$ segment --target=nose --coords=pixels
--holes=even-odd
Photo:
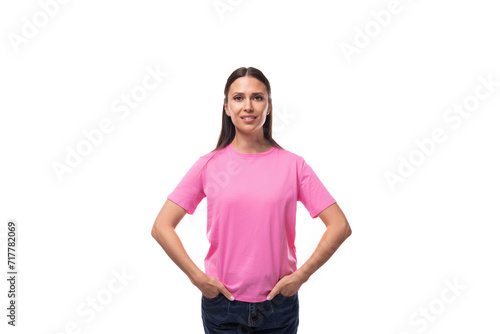
[[[249,98],[245,100],[244,106],[244,110],[247,111],[252,110],[252,107],[251,98]]]

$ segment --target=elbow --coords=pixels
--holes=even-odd
[[[157,237],[157,232],[156,223],[155,223],[152,228],[151,233],[152,236],[156,241]]]
[[[345,236],[346,240],[352,233],[352,230],[350,225],[346,219],[345,224]]]
[[[151,232],[152,237],[156,240],[159,241],[159,237],[164,234],[169,232],[170,231],[170,227],[168,224],[166,225],[157,221],[154,222]]]

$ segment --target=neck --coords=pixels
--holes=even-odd
[[[241,152],[246,153],[258,153],[267,151],[272,146],[270,142],[265,138],[264,139],[263,133],[259,136],[239,134],[237,132],[235,136],[231,143],[235,149]]]

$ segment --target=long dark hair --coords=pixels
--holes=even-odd
[[[275,147],[282,149],[282,148],[272,137],[272,118],[273,114],[272,110],[271,86],[268,80],[261,71],[253,67],[240,67],[231,73],[227,80],[224,90],[224,102],[227,103],[229,89],[232,83],[237,79],[244,76],[248,76],[256,78],[264,84],[268,93],[269,113],[263,126],[264,138]],[[212,155],[205,165],[222,149],[231,143],[235,136],[236,132],[235,127],[230,117],[226,116],[224,105],[223,103],[222,114],[222,125],[217,145],[211,152],[218,151]]]
[[[254,77],[263,83],[266,87],[268,95],[269,113],[263,126],[264,138],[275,147],[282,148],[272,137],[272,107],[271,88],[268,80],[261,71],[253,67],[240,67],[231,74],[227,80],[224,90],[224,102],[228,103],[228,94],[231,84],[238,78],[246,76]],[[236,133],[235,127],[230,117],[226,115],[224,106],[223,104],[222,113],[222,125],[217,145],[213,151],[222,149],[232,142]]]

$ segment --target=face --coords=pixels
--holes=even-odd
[[[233,123],[238,130],[245,132],[250,132],[258,130],[262,127],[266,120],[268,109],[268,96],[266,87],[262,82],[255,78],[248,76],[237,78],[231,85],[228,94],[228,102],[224,103],[226,114],[231,117]],[[253,117],[248,120],[242,118],[248,116]]]

